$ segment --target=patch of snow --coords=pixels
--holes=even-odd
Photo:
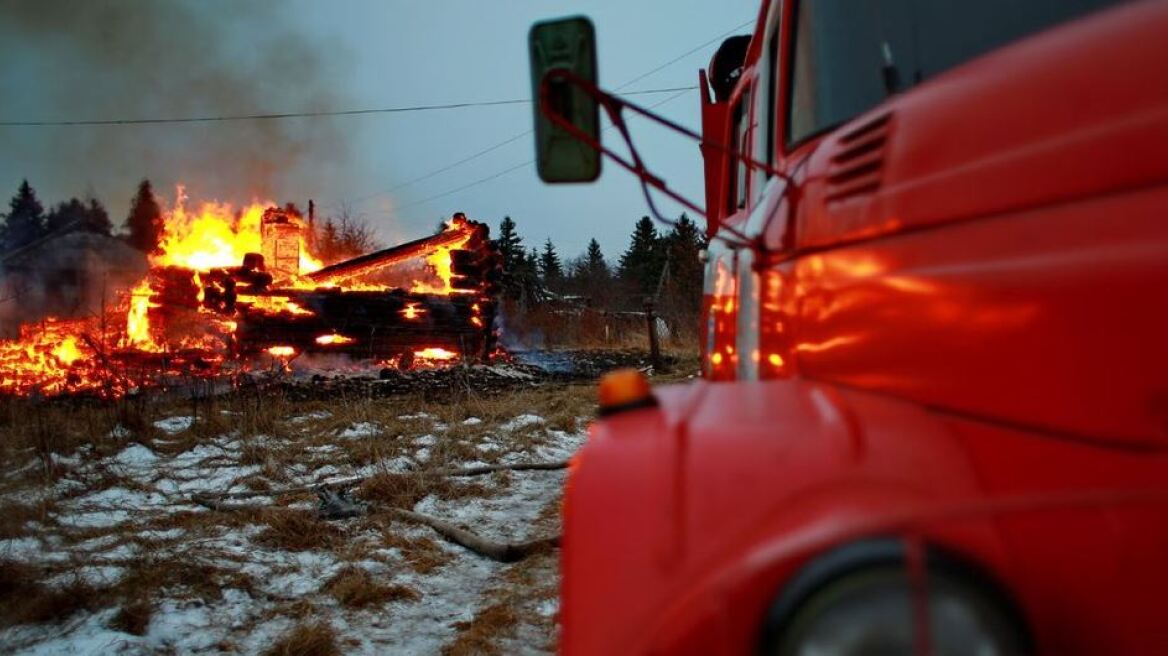
[[[351,439],[371,437],[381,433],[381,428],[378,424],[370,422],[360,422],[351,425],[338,434],[338,438],[343,439]]]
[[[385,471],[392,473],[403,473],[414,469],[414,462],[410,459],[404,456],[399,456],[389,460],[381,461]]]
[[[177,539],[185,535],[186,531],[180,528],[175,528],[163,531],[148,530],[137,533],[137,537],[144,540],[160,541],[173,540]]]
[[[119,536],[110,534],[91,539],[77,544],[75,548],[86,551],[93,551],[104,550],[110,547],[119,540]]]
[[[553,617],[559,610],[559,599],[555,597],[551,598],[545,599],[538,604],[536,608],[536,612],[545,617]]]
[[[316,469],[313,475],[318,480],[338,474],[342,471],[335,466],[330,464]]]
[[[467,426],[475,425],[479,425],[483,423],[483,420],[477,417],[469,417],[462,422],[463,425],[469,425]]]
[[[506,431],[512,431],[516,430],[537,424],[544,423],[545,419],[539,415],[529,414],[522,414],[506,422],[499,427]]]
[[[435,416],[428,413],[421,412],[412,414],[401,415],[396,418],[399,420],[411,420],[434,419]]]
[[[49,586],[60,587],[66,586],[76,581],[80,581],[95,587],[106,587],[116,583],[121,579],[125,571],[123,567],[108,565],[85,565],[74,569],[69,572],[63,573],[50,578],[46,582]]]
[[[155,427],[169,434],[173,435],[189,429],[194,424],[194,417],[188,416],[179,416],[164,419],[154,422]]]
[[[323,420],[332,417],[332,413],[325,411],[316,411],[303,415],[295,416],[287,420],[291,423],[296,424],[301,424],[309,421],[318,420]]]
[[[0,557],[9,558],[20,560],[26,560],[40,555],[44,550],[40,540],[34,537],[19,538],[0,540]]]
[[[121,452],[114,457],[113,461],[123,466],[132,467],[140,467],[152,464],[158,461],[158,457],[155,453],[145,446],[140,444],[134,444]]]
[[[81,455],[63,456],[55,453],[50,455],[54,465],[61,467],[75,467],[81,464]]]
[[[413,440],[414,444],[420,446],[432,446],[437,443],[437,439],[434,435],[430,434],[426,434],[418,437]]]

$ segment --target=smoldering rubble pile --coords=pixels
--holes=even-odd
[[[497,358],[494,363],[487,365],[452,366],[426,369],[402,370],[394,367],[355,373],[317,373],[309,375],[250,376],[240,386],[245,389],[280,392],[289,400],[302,400],[353,397],[380,398],[416,393],[432,400],[446,399],[469,393],[476,394],[511,391],[554,383],[591,382],[609,370],[629,367],[647,370],[652,369],[648,353],[632,350],[525,351]],[[674,360],[666,358],[666,364],[675,364]]]

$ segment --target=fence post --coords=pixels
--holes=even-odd
[[[652,297],[646,297],[644,303],[645,314],[647,322],[651,363],[656,371],[661,371],[662,365],[658,333],[656,329],[656,318],[654,302]]]

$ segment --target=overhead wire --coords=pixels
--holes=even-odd
[[[393,209],[396,212],[439,199],[478,185],[483,184],[535,163],[533,157],[510,167],[474,181],[440,193],[402,205]],[[658,107],[678,98],[693,89],[685,89],[655,104],[649,106],[650,109]],[[616,126],[608,125],[603,131],[610,130]]]
[[[474,160],[533,133],[533,130],[527,130],[444,166],[385,190],[376,192],[360,197],[354,201],[359,203],[381,195],[385,195],[428,179]],[[676,63],[740,30],[750,26],[754,23],[753,19],[744,22],[631,79],[616,87],[613,91],[620,91]],[[462,190],[488,182],[532,163],[535,159],[530,159],[524,162],[453,189],[395,208],[397,211],[442,198]],[[649,108],[655,108],[671,101],[696,87],[678,88],[678,93]],[[631,92],[620,95],[635,95]],[[611,125],[604,130],[611,129]]]
[[[531,104],[532,98],[499,100],[393,107],[294,112],[152,118],[61,120],[0,121],[0,127],[51,127],[140,125],[222,122],[351,116],[379,114],[403,113],[523,104]],[[629,91],[622,95],[649,95],[675,92],[695,88],[690,86]]]

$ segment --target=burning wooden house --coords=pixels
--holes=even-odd
[[[46,319],[23,326],[18,340],[0,340],[0,394],[89,392],[115,396],[165,374],[212,376],[271,360],[284,363],[308,353],[337,353],[409,369],[421,365],[487,358],[495,348],[494,322],[502,261],[485,225],[457,214],[435,235],[327,265],[312,255],[310,226],[292,211],[255,205],[238,214],[224,206],[209,204],[190,214],[180,204],[167,217],[160,251],[150,256],[149,272],[107,316],[75,320]]]

